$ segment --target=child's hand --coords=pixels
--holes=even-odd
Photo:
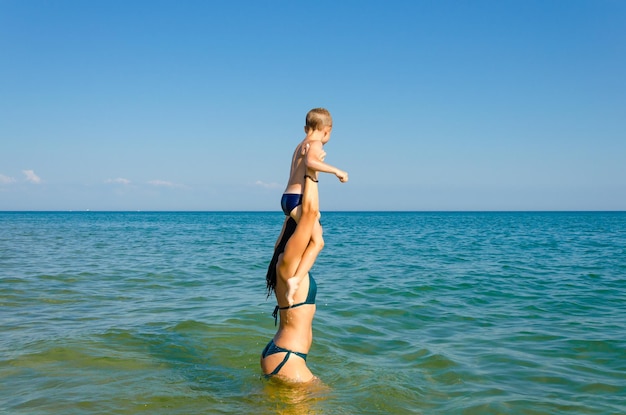
[[[336,173],[337,178],[341,181],[340,182],[344,183],[348,181],[348,173],[344,171],[338,170]]]

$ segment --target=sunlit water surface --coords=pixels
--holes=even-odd
[[[264,275],[283,219],[280,213],[4,213],[0,214],[0,412],[10,414],[592,414],[626,414],[626,213],[326,213],[323,217],[326,245],[313,270],[319,285],[313,344],[307,363],[322,383],[293,388],[260,379],[259,354],[275,331],[272,313],[275,299],[266,297]]]

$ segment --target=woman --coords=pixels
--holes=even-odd
[[[289,306],[286,296],[287,290],[286,280],[294,275],[304,255],[319,215],[318,185],[314,178],[307,174],[302,199],[302,214],[298,225],[291,217],[287,218],[284,228],[275,249],[267,274],[268,296],[273,290],[278,304],[274,311],[274,318],[281,317],[278,331],[262,352],[261,367],[266,378],[276,377],[289,382],[308,382],[316,379],[306,364],[306,356],[312,344],[312,323],[315,311],[316,284],[312,276],[305,277],[295,293],[293,306]]]

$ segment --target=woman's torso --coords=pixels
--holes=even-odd
[[[296,307],[283,309],[280,310],[280,323],[278,331],[274,337],[275,343],[285,348],[304,353],[308,353],[312,342],[312,323],[316,308],[315,304],[304,304]],[[302,281],[294,297],[294,304],[300,304],[310,299],[311,278],[307,275]],[[287,307],[286,293],[287,289],[286,284],[278,273],[275,291],[277,301],[280,308]]]

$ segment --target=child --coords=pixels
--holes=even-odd
[[[332,119],[328,110],[321,108],[315,108],[308,112],[306,118],[306,124],[304,128],[307,137],[295,148],[292,158],[289,180],[281,201],[281,207],[286,216],[292,217],[297,223],[300,219],[302,194],[305,180],[309,179],[317,182],[317,172],[334,173],[342,183],[348,182],[348,173],[325,163],[324,159],[326,155],[322,146],[329,141],[332,129]],[[287,300],[290,306],[293,305],[295,294],[300,283],[310,270],[317,256],[322,249],[324,244],[321,225],[318,219],[313,230],[310,242],[305,252],[294,276],[287,279]]]

